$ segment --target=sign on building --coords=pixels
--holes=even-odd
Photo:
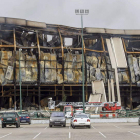
[[[5,77],[5,79],[10,80],[13,72],[13,67],[12,66],[8,66]]]
[[[48,108],[51,109],[55,109],[55,101],[49,101],[48,104]]]

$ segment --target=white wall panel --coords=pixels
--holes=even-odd
[[[116,62],[115,57],[113,52],[111,43],[110,39],[106,39],[107,46],[110,58],[111,62],[112,68],[116,68]]]
[[[125,55],[123,46],[121,38],[115,37],[116,38],[111,38],[112,48],[115,55],[116,63],[118,68],[127,68],[127,64]]]
[[[95,28],[85,27],[86,32],[89,33],[105,33],[105,29],[103,28]]]
[[[125,34],[124,30],[116,29],[105,29],[106,33],[111,34]]]
[[[118,101],[116,98],[116,102],[117,100],[121,105],[121,99],[120,94],[119,83],[117,70],[117,66],[115,54],[113,50],[112,43],[111,45],[111,40],[110,39],[106,39],[107,46],[110,58],[112,67],[113,68],[115,69],[115,77],[116,83],[117,95]],[[111,87],[112,99],[110,100],[114,101],[115,100],[113,82],[112,80],[114,79],[111,79]]]
[[[102,94],[101,102],[107,102],[106,96],[105,89],[103,81],[95,81],[93,82],[92,83],[92,93],[94,94],[98,93]]]

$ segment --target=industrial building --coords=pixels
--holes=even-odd
[[[21,76],[22,100],[23,108],[34,106],[41,108],[46,106],[48,96],[51,97],[57,102],[61,101],[74,102],[82,101],[82,44],[83,42],[84,50],[84,70],[85,80],[84,78],[85,86],[85,99],[87,102],[92,91],[92,81],[103,81],[106,95],[107,101],[119,101],[123,107],[135,108],[140,102],[140,96],[139,92],[140,88],[140,30],[123,30],[85,27],[83,34],[84,41],[82,42],[82,39],[81,28],[70,27],[61,25],[48,24],[40,22],[31,21],[23,19],[19,19],[3,17],[0,17],[0,90],[0,108],[13,108],[15,104],[19,108],[20,95],[19,80],[20,82],[19,69],[21,72]],[[66,45],[66,39],[72,39],[72,44]],[[51,36],[51,40],[47,39]]]

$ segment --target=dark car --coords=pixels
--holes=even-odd
[[[15,125],[17,129],[19,126],[20,128],[20,119],[18,113],[14,112],[5,112],[7,113],[3,113],[1,120],[2,128],[6,127],[8,125]]]
[[[26,113],[21,113],[19,119],[20,117],[20,123],[26,123],[31,124],[31,120],[29,115]]]
[[[140,125],[140,116],[138,120],[138,125]]]
[[[66,125],[66,120],[64,112],[53,112],[50,117],[49,124],[50,127],[55,126],[61,126],[65,127]]]
[[[2,117],[3,113],[0,113],[0,120]]]

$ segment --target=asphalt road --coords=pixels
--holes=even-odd
[[[68,123],[66,127],[54,127],[50,128],[49,129],[48,124],[43,124],[21,125],[21,127],[20,128],[16,128],[11,126],[9,126],[6,128],[0,128],[0,139],[9,140],[54,140],[106,140],[104,139],[113,140],[140,140],[140,126],[138,126],[138,123],[92,123],[91,128],[86,128],[78,127],[74,129],[72,129]]]

